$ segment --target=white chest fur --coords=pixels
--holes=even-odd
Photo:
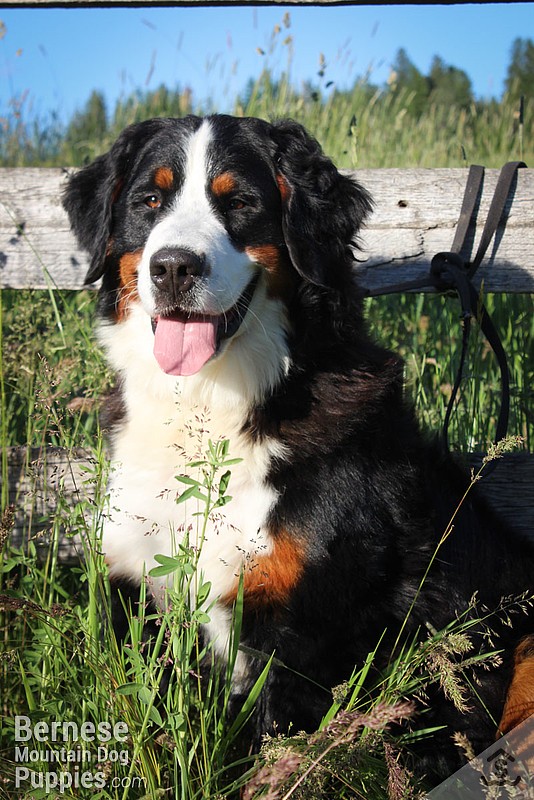
[[[239,351],[239,339],[222,358],[206,366],[199,375],[184,379],[164,375],[157,365],[147,344],[152,338],[149,319],[135,307],[124,324],[103,329],[101,337],[112,362],[118,368],[127,361],[128,369],[121,368],[126,415],[114,438],[109,517],[104,527],[103,546],[112,576],[129,578],[137,582],[156,564],[154,555],[173,555],[187,530],[192,545],[200,534],[202,506],[194,499],[178,504],[177,497],[186,487],[175,478],[184,474],[196,479],[200,477],[199,468],[189,469],[189,463],[204,458],[210,440],[228,439],[230,444],[229,458],[242,460],[232,466],[228,493],[233,499],[211,516],[206,529],[198,567],[212,584],[212,600],[230,592],[245,561],[270,552],[271,545],[266,528],[269,512],[276,500],[276,493],[265,481],[272,455],[282,456],[276,442],[255,443],[240,432],[258,382],[250,363]],[[264,370],[266,361],[256,354],[257,362]],[[154,585],[155,594],[163,587]]]
[[[234,585],[244,560],[269,552],[270,546],[265,524],[277,495],[265,482],[272,447],[247,444],[236,431],[223,429],[209,420],[206,412],[195,408],[181,409],[177,403],[175,416],[163,420],[146,408],[146,414],[128,422],[116,436],[113,467],[110,484],[110,513],[104,530],[103,545],[112,575],[124,576],[139,582],[144,572],[155,566],[154,555],[173,555],[187,531],[190,543],[195,547],[204,533],[199,563],[200,569],[212,584],[214,597],[228,593]],[[203,479],[202,468],[187,466],[194,460],[205,458],[209,440],[214,441],[222,437],[230,439],[230,457],[241,459],[240,463],[231,466],[231,476],[228,492],[233,498],[228,504],[212,513],[204,529],[205,502],[193,498],[177,504],[178,495],[187,488],[176,477],[184,474],[194,479]]]
[[[187,532],[187,543],[198,551],[197,574],[212,585],[206,603],[211,621],[207,626],[209,638],[213,641],[219,653],[224,654],[228,640],[230,615],[227,608],[213,602],[234,592],[242,567],[252,568],[257,558],[270,552],[272,547],[266,525],[269,512],[276,500],[276,493],[264,482],[269,459],[269,448],[249,446],[237,436],[229,437],[233,445],[230,457],[243,459],[232,467],[228,493],[233,497],[228,504],[216,510],[204,521],[205,503],[193,498],[181,503],[176,502],[178,495],[187,487],[176,479],[177,475],[186,474],[195,479],[201,478],[201,468],[188,468],[191,460],[205,457],[209,439],[218,439],[219,430],[201,412],[177,410],[176,417],[165,422],[152,416],[149,407],[141,425],[139,418],[127,424],[116,438],[114,462],[110,485],[110,510],[103,534],[103,547],[112,577],[126,577],[138,583],[156,563],[155,555],[175,555]],[[152,593],[159,603],[164,603],[166,581],[172,586],[173,573],[167,578],[148,578]]]

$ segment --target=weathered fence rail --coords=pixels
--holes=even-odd
[[[376,289],[428,274],[431,259],[437,252],[450,250],[459,215],[467,174],[467,169],[359,170],[354,176],[374,195],[375,209],[362,235],[362,248],[356,268],[362,287]],[[0,288],[38,288],[81,289],[87,267],[87,258],[76,246],[60,203],[61,192],[68,171],[60,169],[0,169]],[[94,482],[91,478],[91,456],[80,452],[69,453],[56,447],[38,451],[27,448],[14,448],[9,454],[9,496],[15,512],[15,531],[19,535],[33,536],[50,529],[50,519],[61,525],[62,511],[81,501],[91,501],[94,494]],[[506,208],[504,220],[477,275],[477,281],[484,281],[485,291],[528,293],[534,292],[534,170],[521,169]],[[527,534],[534,534],[534,457],[528,454],[518,454],[507,458],[480,485],[500,510]],[[476,248],[497,180],[498,170],[487,170],[474,239]],[[79,539],[67,537],[61,539],[62,554],[69,559],[81,549]],[[476,465],[480,457],[473,455],[470,462]]]
[[[375,201],[375,210],[362,235],[363,250],[357,268],[361,286],[373,289],[428,274],[431,259],[435,253],[450,249],[459,215],[468,169],[453,169],[393,169],[359,170],[354,175],[371,193]],[[16,288],[45,288],[51,285],[64,289],[82,288],[87,266],[86,256],[76,246],[59,199],[68,171],[60,169],[2,169],[0,173],[0,286]],[[521,169],[505,213],[506,225],[500,228],[476,280],[483,280],[487,291],[504,292],[534,292],[534,169]],[[499,171],[487,170],[479,210],[477,232],[478,237],[489,208]]]
[[[51,542],[57,534],[59,556],[62,561],[71,561],[83,555],[82,538],[92,525],[90,517],[93,501],[97,492],[97,482],[94,457],[88,452],[80,450],[69,450],[59,447],[33,448],[20,446],[9,449],[9,498],[11,534],[13,544],[20,545],[31,539],[39,550],[47,551]]]

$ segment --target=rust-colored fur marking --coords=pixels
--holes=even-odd
[[[124,181],[121,177],[116,183],[112,193],[111,200],[113,206],[118,200],[120,195],[124,184]]]
[[[301,542],[295,540],[285,532],[281,532],[274,537],[273,548],[269,554],[260,555],[245,564],[243,577],[244,583],[244,600],[246,608],[260,608],[266,606],[284,605],[287,601],[293,588],[297,585],[304,568],[304,548]],[[226,596],[222,601],[229,605],[235,601],[238,587],[237,582],[235,589]]]
[[[162,190],[167,191],[171,189],[173,185],[174,180],[174,176],[172,170],[168,167],[161,167],[156,170],[154,177],[154,181],[156,186]]]
[[[236,187],[236,182],[234,177],[230,172],[225,172],[220,174],[213,179],[211,187],[213,192],[216,196],[223,196],[233,191]]]
[[[280,174],[277,174],[276,179],[280,193],[282,201],[284,204],[290,199],[291,189],[284,176]]]
[[[138,300],[137,285],[137,274],[138,268],[142,255],[142,251],[137,251],[124,254],[120,259],[119,264],[120,284],[117,307],[117,320],[120,321],[126,317],[129,304],[132,300]]]
[[[514,728],[534,713],[534,634],[524,638],[515,650],[513,675],[509,686],[502,716],[499,726],[499,737]]]
[[[268,293],[272,297],[277,297],[289,301],[292,296],[296,286],[296,280],[297,276],[286,252],[275,245],[269,244],[245,248],[248,256],[265,269]]]

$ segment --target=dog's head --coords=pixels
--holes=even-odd
[[[118,323],[127,318],[134,303],[142,307],[152,322],[155,337],[154,352],[161,367],[170,374],[194,374],[244,329],[249,318],[258,317],[257,298],[288,306],[303,283],[342,293],[351,279],[352,249],[359,226],[371,207],[368,195],[353,180],[341,174],[301,126],[292,122],[270,124],[260,120],[215,116],[204,119],[190,116],[183,119],[154,119],[126,128],[109,152],[69,178],[63,201],[78,240],[92,257],[86,283],[102,278],[103,312]]]

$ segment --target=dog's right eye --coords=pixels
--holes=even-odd
[[[153,194],[144,198],[144,204],[149,208],[153,210],[160,208],[161,204],[161,199],[157,195]]]
[[[227,203],[227,209],[231,211],[236,210],[240,210],[244,209],[247,205],[246,201],[240,197],[234,197],[229,199]]]

